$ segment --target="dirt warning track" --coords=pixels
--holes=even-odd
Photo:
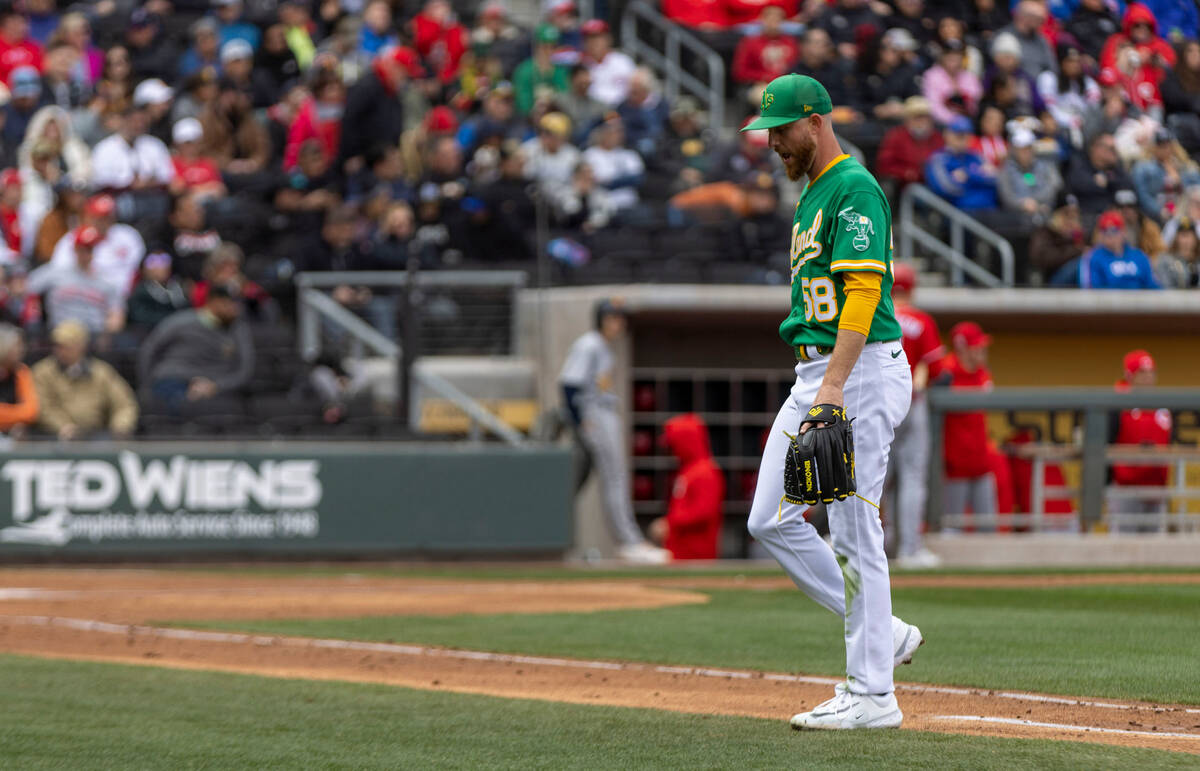
[[[688,713],[742,715],[781,721],[830,697],[836,678],[736,670],[718,670],[612,661],[591,661],[435,648],[425,646],[195,631],[145,623],[149,619],[192,618],[337,617],[429,613],[446,603],[457,604],[457,612],[541,612],[602,610],[617,607],[656,607],[683,602],[704,602],[704,596],[672,586],[642,586],[629,581],[513,582],[492,583],[398,579],[289,578],[281,579],[152,571],[68,571],[0,570],[0,651],[47,657],[246,673],[266,676],[390,684],[417,688],[580,703],[655,708]],[[897,690],[906,717],[903,729],[1096,742],[1200,754],[1200,708],[900,683]],[[933,655],[932,645],[917,655]]]

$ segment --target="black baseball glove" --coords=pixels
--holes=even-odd
[[[810,505],[844,500],[856,492],[852,421],[846,417],[844,408],[829,404],[819,404],[811,407],[801,424],[812,423],[807,431],[796,436],[788,435],[791,441],[785,461],[784,498],[788,503]]]

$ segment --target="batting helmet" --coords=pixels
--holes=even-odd
[[[623,301],[619,298],[606,298],[599,301],[596,305],[594,311],[594,325],[596,329],[600,329],[603,323],[604,318],[610,315],[619,315],[624,317],[628,317],[628,312],[624,306]]]

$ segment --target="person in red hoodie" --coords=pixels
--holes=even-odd
[[[432,73],[444,84],[449,84],[457,78],[460,62],[467,50],[468,34],[466,27],[460,24],[448,0],[429,0],[411,22],[413,44]]]
[[[772,5],[763,9],[760,17],[761,29],[760,34],[743,37],[735,50],[732,68],[734,81],[743,84],[764,86],[775,78],[793,71],[800,56],[800,47],[796,37],[780,33],[786,12],[779,6]]]
[[[667,514],[650,524],[650,536],[670,551],[674,560],[697,559],[716,559],[719,554],[719,543],[723,520],[722,504],[725,492],[724,476],[712,457],[707,427],[701,418],[694,414],[684,414],[672,418],[665,423],[661,441],[679,460],[680,466],[674,481]]]
[[[725,0],[662,0],[661,9],[664,16],[681,25],[693,28],[714,30],[727,28],[731,25],[725,6]]]
[[[1128,73],[1135,82],[1160,84],[1167,71],[1174,67],[1176,55],[1171,45],[1157,34],[1157,19],[1148,7],[1140,3],[1129,3],[1122,20],[1122,31],[1109,37],[1101,51],[1100,68],[1123,71],[1122,64],[1131,65],[1135,63],[1121,61],[1121,53],[1126,44],[1132,44],[1137,56],[1135,74]]]
[[[327,70],[319,73],[312,87],[313,96],[302,104],[288,130],[283,161],[284,171],[290,171],[298,165],[301,146],[311,139],[315,139],[320,143],[325,159],[331,163],[337,159],[340,148],[342,123],[346,94],[346,89],[337,73]]]
[[[935,153],[944,147],[943,133],[937,130],[931,114],[928,100],[921,96],[912,96],[905,100],[903,107],[904,123],[888,130],[884,135],[878,151],[876,169],[880,182],[898,192],[910,183],[923,181],[926,162]]]
[[[992,514],[997,512],[997,489],[988,442],[986,412],[980,411],[946,414],[944,424],[944,465],[946,477],[944,492],[945,511],[952,514],[966,513],[968,503],[973,514]],[[943,381],[948,374],[950,388],[990,390],[993,384],[987,365],[987,355],[991,339],[976,322],[964,321],[954,326],[949,334],[954,352],[942,362]]]
[[[0,172],[0,237],[6,247],[19,256],[21,252],[22,237],[18,215],[18,208],[21,200],[23,187],[20,171],[10,168]]]
[[[1110,430],[1111,444],[1147,447],[1168,445],[1171,441],[1172,417],[1167,409],[1135,409],[1120,412]],[[1115,531],[1126,529],[1133,531],[1159,529],[1158,518],[1142,515],[1157,515],[1166,511],[1166,500],[1157,496],[1141,498],[1110,493],[1108,500],[1111,528]],[[1123,361],[1124,377],[1115,384],[1117,392],[1127,392],[1155,386],[1157,379],[1156,363],[1147,351],[1139,349],[1128,352]],[[1117,486],[1164,487],[1168,484],[1169,467],[1153,465],[1114,464],[1112,468],[1112,483]]]

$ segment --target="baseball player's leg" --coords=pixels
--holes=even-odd
[[[955,479],[945,478],[943,492],[943,504],[945,512],[957,515],[965,514],[967,505],[969,488],[968,480],[956,478]]]
[[[929,457],[929,424],[928,407],[922,395],[913,400],[908,413],[897,433],[889,466],[896,468],[896,512],[895,516],[898,540],[897,556],[911,556],[919,551],[921,542],[920,527],[923,520],[927,493],[926,487]]]
[[[802,414],[796,400],[796,389],[802,389],[802,377],[779,411],[767,439],[748,522],[749,533],[762,544],[780,564],[799,589],[819,604],[839,615],[844,614],[844,591],[841,571],[830,548],[803,516],[805,507],[788,503],[783,500],[784,463],[789,441],[784,432],[792,435],[798,430]],[[819,379],[810,387],[809,400],[814,397],[819,383]]]
[[[905,360],[893,361],[883,347],[868,345],[843,389],[847,411],[854,419],[855,461],[858,495],[830,505],[830,524],[833,548],[844,575],[846,618],[845,629],[848,689],[853,693],[884,694],[893,692],[893,640],[889,574],[877,504],[881,495],[889,452],[894,433],[909,407],[911,380]]]
[[[591,453],[598,477],[601,495],[611,532],[621,545],[641,543],[644,539],[634,519],[630,494],[630,479],[619,415],[615,410],[600,408],[590,408],[584,415],[582,435]]]
[[[969,502],[973,513],[977,515],[996,514],[998,507],[997,490],[995,476],[990,472],[970,480],[968,487],[969,491]]]

